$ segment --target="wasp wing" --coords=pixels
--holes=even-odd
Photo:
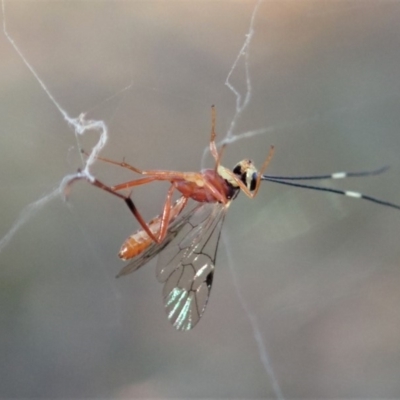
[[[175,328],[179,330],[190,330],[197,324],[205,310],[212,286],[216,257],[221,230],[226,212],[227,206],[219,203],[202,203],[182,219],[176,222],[177,227],[172,227],[169,245],[159,257],[157,268],[157,279],[164,284],[163,292],[164,304],[168,318]]]

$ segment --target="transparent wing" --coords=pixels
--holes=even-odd
[[[215,262],[221,230],[227,207],[218,203],[203,203],[191,211],[184,220],[180,220],[178,229],[171,228],[174,233],[168,242],[169,246],[160,254],[157,267],[157,279],[164,284],[163,293],[164,304],[168,318],[175,328],[179,330],[190,330],[197,324],[205,310],[212,286]]]

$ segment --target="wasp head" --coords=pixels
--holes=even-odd
[[[232,171],[246,186],[250,191],[255,190],[258,172],[251,160],[245,159],[236,164]]]

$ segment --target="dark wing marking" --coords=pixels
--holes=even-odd
[[[179,230],[169,241],[169,246],[159,257],[157,269],[157,279],[164,284],[163,292],[164,304],[168,318],[175,328],[179,330],[190,330],[197,324],[205,310],[212,286],[215,262],[221,230],[227,207],[218,203],[204,203],[196,207],[184,221],[180,221]]]

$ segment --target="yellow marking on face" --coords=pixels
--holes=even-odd
[[[219,164],[217,171],[218,175],[225,180],[234,187],[238,187],[238,185],[236,181],[232,176],[229,172],[231,171],[224,167],[220,165]],[[226,171],[230,171],[228,172]]]

